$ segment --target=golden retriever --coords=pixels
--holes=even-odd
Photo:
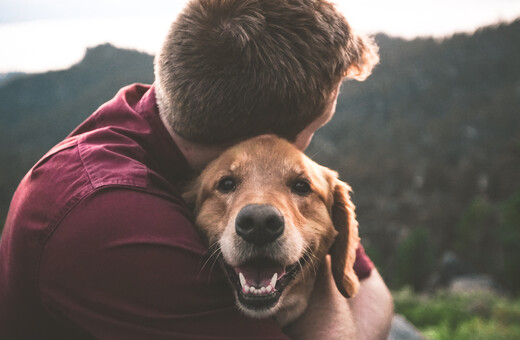
[[[337,288],[346,298],[356,293],[359,283],[353,269],[356,249],[359,241],[354,209],[349,197],[350,187],[338,179],[336,173],[312,161],[287,141],[271,135],[263,135],[243,142],[229,149],[218,158],[209,164],[184,195],[187,202],[193,205],[196,217],[196,224],[207,241],[210,251],[218,255],[235,293],[238,307],[245,314],[254,317],[274,316],[282,326],[294,320],[305,310],[315,281],[317,269],[328,253],[331,257],[332,271]]]

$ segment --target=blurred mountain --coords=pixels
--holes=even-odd
[[[24,75],[24,73],[20,72],[10,72],[6,73],[0,73],[0,85],[1,87],[2,83],[6,82],[20,76]]]
[[[499,275],[505,271],[504,256],[515,255],[503,240],[514,238],[516,227],[520,230],[520,218],[514,214],[520,208],[520,172],[520,36],[520,19],[510,24],[484,28],[471,35],[456,35],[442,40],[432,39],[405,40],[384,35],[377,36],[382,61],[369,79],[362,83],[348,81],[343,84],[334,120],[317,133],[307,153],[315,160],[338,171],[341,178],[352,184],[363,243],[387,280],[393,285],[411,284],[418,290],[428,285],[428,273],[435,270],[436,261],[444,251],[452,250],[479,270]],[[4,220],[12,193],[25,172],[51,147],[62,139],[99,106],[114,96],[122,86],[135,82],[153,83],[153,57],[136,51],[118,49],[110,45],[102,45],[88,50],[83,60],[68,70],[31,75],[22,75],[0,82],[0,221]],[[504,220],[514,227],[503,227]],[[480,256],[472,256],[478,248]]]
[[[335,115],[332,122],[319,131],[308,153],[316,160],[339,171],[341,177],[352,185],[362,234],[367,248],[389,277],[395,276],[403,262],[397,256],[409,239],[426,233],[429,239],[410,260],[409,266],[436,266],[428,258],[439,258],[443,251],[461,249],[463,257],[481,271],[493,271],[503,267],[505,253],[500,238],[505,229],[501,224],[504,217],[498,212],[502,203],[520,194],[520,36],[520,19],[510,24],[484,28],[471,35],[456,35],[446,40],[420,39],[409,41],[381,35],[377,36],[382,62],[364,83],[348,82],[343,84]],[[490,207],[487,220],[477,219],[482,225],[464,226],[463,215],[475,208],[475,200],[487,203],[479,208]],[[424,287],[428,278],[421,272],[409,274],[423,279],[415,284],[416,288]],[[517,288],[520,292],[520,275],[517,275]],[[520,218],[515,226],[520,232]],[[482,255],[475,258],[474,251]]]

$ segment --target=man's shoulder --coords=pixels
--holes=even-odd
[[[153,168],[146,150],[130,137],[112,128],[104,128],[77,135],[72,135],[53,148],[33,166],[21,182],[13,198],[6,225],[32,225],[34,229],[44,232],[39,240],[45,240],[47,235],[51,235],[57,225],[71,210],[76,209],[81,201],[101,190],[123,188],[126,193],[133,191],[140,192],[142,197],[153,195],[177,206],[184,213],[184,205],[179,188]],[[37,221],[27,221],[37,215]]]
[[[113,99],[103,105],[74,130],[66,139],[55,146],[30,170],[21,183],[22,191],[31,193],[35,199],[51,199],[58,205],[69,205],[99,188],[111,186],[120,186],[145,191],[160,192],[167,195],[180,196],[172,178],[165,175],[160,159],[166,158],[161,152],[174,147],[163,147],[158,140],[164,133],[157,125],[158,118],[155,113],[155,100],[153,88],[147,85],[135,84],[121,89]],[[166,160],[174,167],[177,161],[179,169],[184,166],[181,159],[171,157]]]
[[[77,161],[81,162],[82,165],[91,185],[95,189],[103,186],[114,185],[121,185],[142,188],[147,188],[147,176],[149,173],[148,168],[144,161],[146,156],[146,152],[129,138],[123,135],[116,133],[110,129],[106,129],[83,135],[78,139],[77,148],[78,156]]]

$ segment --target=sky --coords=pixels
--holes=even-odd
[[[91,47],[107,42],[123,48],[132,48],[153,54],[158,50],[169,26],[183,6],[186,0],[149,0],[145,1],[129,0],[0,0],[0,73],[15,72],[42,72],[67,68],[81,60],[87,47]],[[479,27],[502,22],[509,22],[520,17],[520,0],[380,0],[334,0],[354,29],[369,34],[380,32],[409,39],[419,36],[432,36],[441,38],[460,32],[472,32]]]

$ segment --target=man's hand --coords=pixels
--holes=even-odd
[[[327,256],[318,273],[315,284],[309,303],[308,307],[302,316],[285,328],[284,332],[289,335],[292,339],[307,339],[311,340],[318,339],[326,339],[330,340],[341,339],[356,339],[356,331],[354,318],[351,312],[350,306],[345,298],[341,295],[336,287],[332,276],[331,269],[330,256]]]
[[[355,320],[357,331],[356,339],[363,340],[372,340],[387,339],[390,329],[393,316],[393,302],[392,297],[382,278],[377,270],[373,268],[370,276],[360,282],[360,288],[356,296],[348,300],[350,308]]]
[[[330,258],[328,255],[319,272],[307,310],[300,318],[285,328],[284,332],[294,339],[355,339],[364,340],[387,339],[393,314],[393,305],[390,293],[376,269],[372,270],[371,276],[360,282],[360,289],[356,297],[346,300],[338,291],[333,281],[330,266]]]

